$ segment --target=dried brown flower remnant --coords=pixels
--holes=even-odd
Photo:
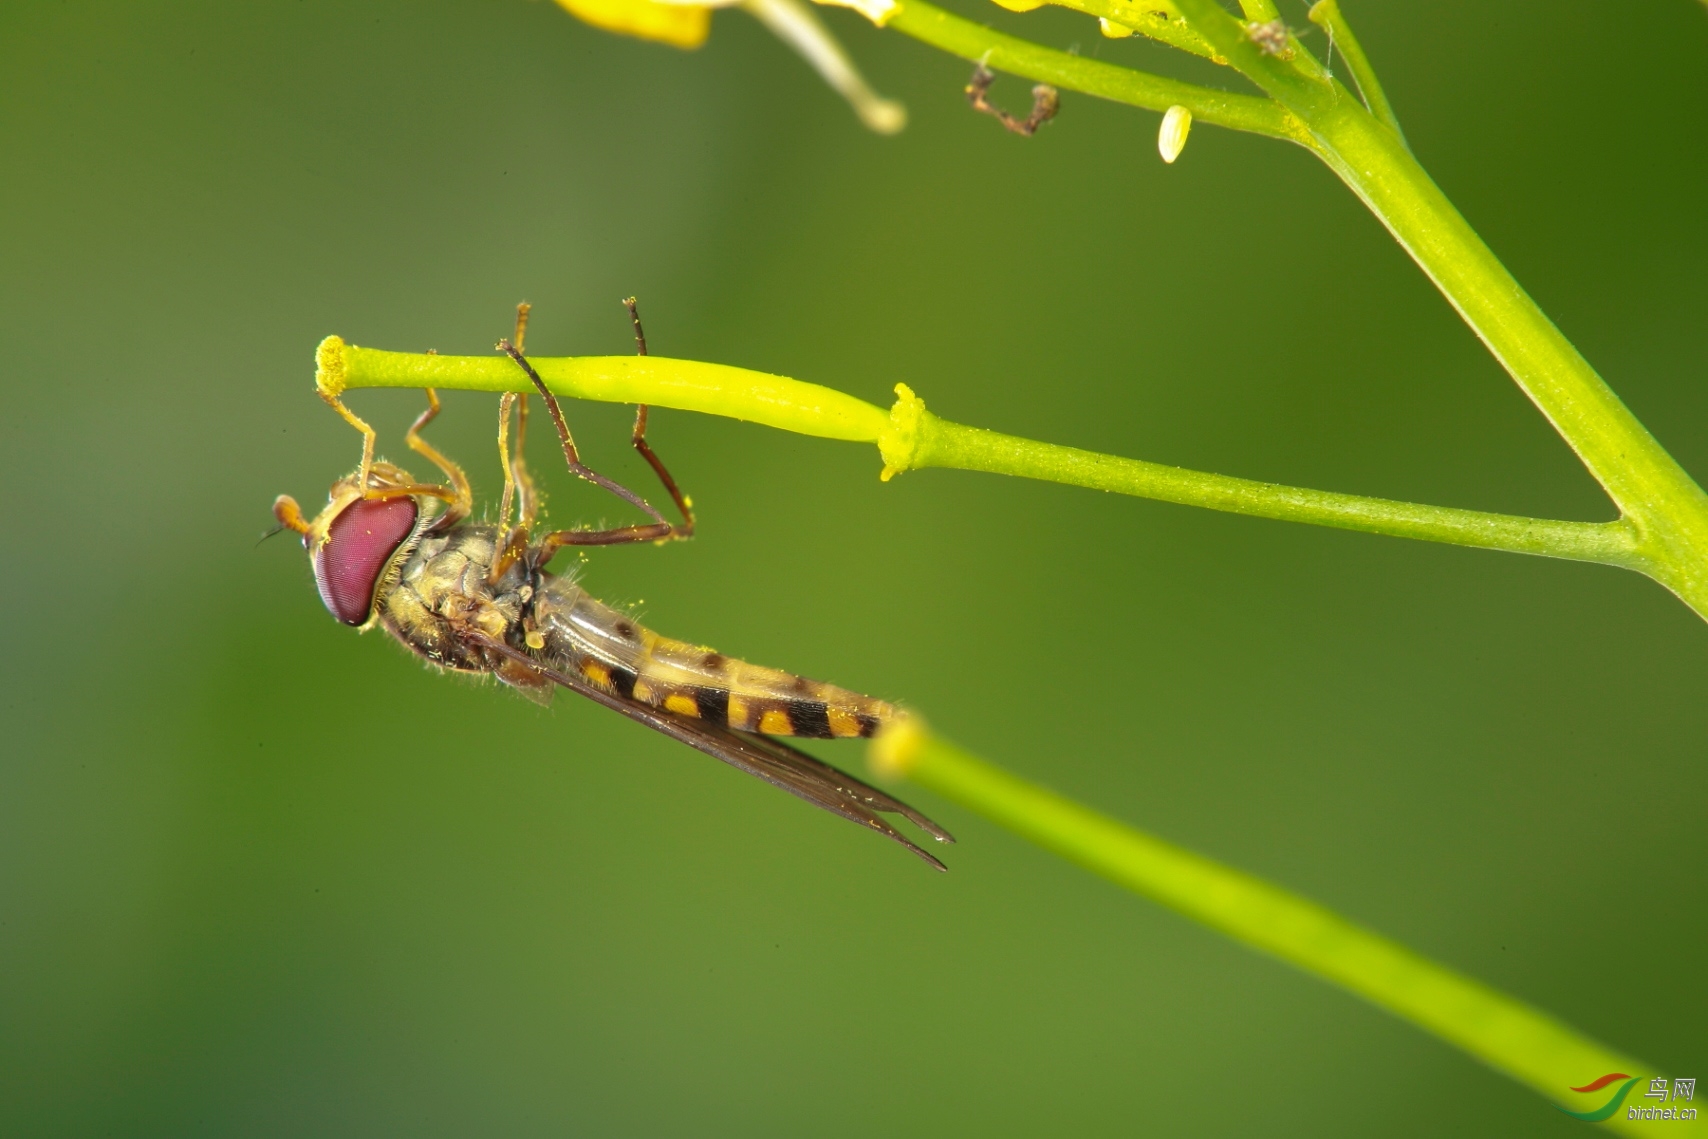
[[[973,75],[965,89],[970,103],[975,110],[993,116],[1010,132],[1030,137],[1044,123],[1055,117],[1059,110],[1059,93],[1055,88],[1046,84],[1038,84],[1032,89],[1033,105],[1030,114],[1022,120],[991,104],[987,98],[988,91],[996,76],[982,62],[976,65]]]

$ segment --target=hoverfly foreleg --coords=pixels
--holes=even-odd
[[[517,345],[505,339],[497,348],[512,358],[528,377],[542,398],[558,435],[566,463],[571,473],[604,489],[636,507],[653,519],[652,523],[600,530],[563,530],[546,535],[537,546],[543,561],[564,545],[607,545],[686,538],[692,535],[692,520],[686,509],[685,500],[644,441],[645,416],[638,416],[634,437],[643,455],[661,476],[675,501],[684,508],[685,525],[678,526],[669,522],[641,496],[593,470],[582,462],[558,401]]]
[[[375,486],[373,472],[376,431],[345,405],[337,392],[322,386],[319,392],[323,399],[363,436],[362,458],[354,480],[364,499],[380,500],[421,495],[440,499],[447,503],[446,522],[453,522],[467,515],[472,501],[469,485],[461,470],[424,441],[418,432],[439,413],[440,405],[435,392],[427,388],[429,407],[412,425],[406,437],[410,447],[436,463],[452,481],[455,489],[435,484],[396,484],[383,480]],[[275,513],[283,526],[306,534],[307,526],[299,526],[300,514],[293,517],[276,502]]]
[[[339,395],[325,387],[320,387],[319,394],[337,413],[362,434],[363,438],[362,458],[357,472],[356,485],[366,494],[370,488],[370,477],[373,464],[376,439],[376,433],[371,426],[351,411],[342,401]]]
[[[443,499],[447,504],[445,511],[436,524],[440,527],[450,526],[467,516],[472,508],[472,491],[466,476],[460,467],[445,456],[425,440],[420,432],[436,418],[442,407],[434,389],[427,388],[429,406],[413,423],[406,433],[406,443],[413,450],[427,458],[440,468],[451,483],[450,489],[440,486],[421,486],[406,488],[410,493],[425,494]]]

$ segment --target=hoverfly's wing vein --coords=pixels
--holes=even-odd
[[[550,668],[529,655],[498,640],[476,635],[486,649],[538,672],[543,677],[826,810],[890,838],[939,870],[946,870],[944,864],[896,830],[878,812],[897,812],[940,841],[954,842],[948,832],[908,805],[805,753],[769,737],[739,732],[677,715],[605,692],[578,675]]]

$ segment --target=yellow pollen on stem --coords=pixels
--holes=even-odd
[[[910,772],[928,736],[923,723],[916,715],[903,714],[882,727],[868,746],[868,759],[873,769],[881,774],[894,777],[904,777]]]

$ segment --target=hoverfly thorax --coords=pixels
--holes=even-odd
[[[419,536],[424,501],[411,493],[384,494],[414,485],[408,473],[388,463],[375,462],[369,478],[370,493],[365,497],[353,476],[341,479],[330,489],[328,505],[311,521],[305,521],[295,500],[283,495],[275,502],[274,512],[282,525],[300,533],[309,554],[319,594],[329,612],[344,625],[365,626],[372,620],[390,572]]]

